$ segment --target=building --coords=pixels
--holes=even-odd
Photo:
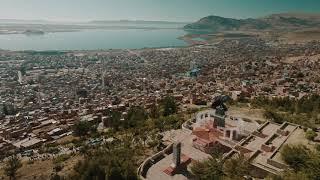
[[[219,148],[222,152],[226,152],[230,150],[234,145],[242,139],[250,134],[254,129],[259,126],[253,122],[247,122],[239,118],[228,118],[224,115],[219,114],[216,110],[210,109],[197,113],[196,117],[195,122],[192,126],[192,133],[195,137],[193,139],[193,146],[209,154],[212,148]]]

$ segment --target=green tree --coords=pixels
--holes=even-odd
[[[154,103],[150,108],[150,113],[149,114],[150,118],[157,119],[155,118],[159,118],[160,114],[158,106]]]
[[[165,129],[165,122],[163,117],[161,117],[154,120],[154,125],[158,130],[159,128],[160,132],[163,132]]]
[[[311,151],[304,146],[302,145],[294,145],[290,146],[286,145],[281,153],[282,157],[284,160],[294,171],[287,171],[282,174],[281,178],[284,180],[298,179],[311,180],[318,180],[320,176],[320,153],[317,151]]]
[[[308,176],[309,179],[319,179],[320,175],[320,156],[319,152],[315,151],[310,151],[308,155],[309,157],[307,163],[306,161],[306,165],[301,171],[302,173]]]
[[[296,172],[292,171],[285,171],[287,172],[283,173],[283,175],[281,179],[282,180],[311,180],[306,173],[305,173],[301,171]]]
[[[264,117],[273,121],[277,123],[283,123],[285,121],[283,117],[281,115],[277,113],[273,110],[269,109],[267,109],[264,113]]]
[[[21,71],[22,76],[25,76],[27,71],[27,68],[25,66],[21,66],[19,70]]]
[[[9,115],[9,111],[7,105],[5,104],[2,106],[4,115]]]
[[[309,154],[310,152],[310,150],[305,146],[301,145],[293,146],[289,145],[285,145],[283,148],[283,150],[281,152],[281,156],[284,161],[292,168],[297,171],[302,169],[302,168],[306,167],[307,162],[310,158]]]
[[[104,123],[104,124],[107,128],[109,126],[115,130],[119,130],[119,128],[121,125],[121,113],[117,111],[112,111],[107,114],[109,115],[107,119]]]
[[[316,94],[312,94],[314,95],[309,95],[297,100],[297,99],[286,97],[269,98],[265,97],[257,97],[251,101],[251,106],[256,107],[264,108],[266,111],[265,115],[267,118],[279,123],[282,123],[283,121],[287,121],[306,126],[311,128],[314,127],[314,123],[320,122],[318,115],[320,114],[320,95]]]
[[[320,154],[320,144],[316,144],[315,147],[315,148],[318,154],[319,152]]]
[[[175,101],[174,97],[170,96],[168,96],[164,98],[163,101],[163,110],[164,108],[163,114],[164,116],[168,116],[176,113],[177,111],[177,105]]]
[[[22,167],[22,164],[20,159],[15,155],[14,155],[10,157],[9,158],[5,165],[4,169],[5,173],[10,179],[15,180],[16,178],[16,173],[18,170],[18,169]]]
[[[228,177],[229,178],[233,180],[239,180],[244,179],[244,176],[248,176],[249,175],[250,165],[248,161],[243,155],[239,155],[238,157],[229,159],[224,163],[224,172]]]
[[[88,134],[91,128],[91,126],[89,122],[85,121],[80,121],[75,124],[73,130],[74,128],[74,132],[76,136],[78,136],[82,137]]]
[[[194,162],[192,166],[191,167],[191,171],[194,176],[198,179],[203,180],[218,180],[223,179],[224,175],[223,168],[223,162],[221,158],[210,158],[206,160],[201,162]]]
[[[127,115],[124,127],[126,128],[130,128],[138,126],[140,126],[145,122],[147,118],[147,114],[144,108],[143,108],[139,106],[135,106],[131,107]]]
[[[154,120],[155,126],[157,128],[161,131],[172,129],[179,129],[184,121],[179,115],[171,115],[169,116],[161,116],[161,117]]]
[[[134,162],[136,162],[133,158],[135,155],[133,149],[128,148],[125,144],[124,146],[108,147],[110,148],[96,150],[92,155],[85,158],[85,160],[79,162],[74,168],[75,172],[76,173],[72,175],[71,179],[90,180],[92,179],[97,180],[137,180],[138,178],[136,172],[136,167]]]
[[[317,133],[310,129],[306,132],[305,137],[306,135],[306,137],[309,141],[313,141],[316,136],[317,138]]]

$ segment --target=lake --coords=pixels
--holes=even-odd
[[[8,34],[0,34],[0,49],[11,50],[40,50],[38,51],[47,50],[87,50],[110,49],[130,49],[164,47],[171,47],[186,46],[187,44],[182,40],[177,39],[187,33],[181,29],[107,29],[105,30],[87,30],[72,32],[67,32],[47,33],[43,35]]]

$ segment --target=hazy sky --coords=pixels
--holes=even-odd
[[[73,20],[77,21],[96,20],[111,20],[128,19],[133,20],[137,19],[142,20],[158,20],[181,21],[193,21],[208,15],[217,15],[227,17],[245,18],[250,17],[259,17],[274,13],[285,12],[320,12],[320,0],[0,0],[0,19],[32,19],[55,20],[63,20],[68,21]]]

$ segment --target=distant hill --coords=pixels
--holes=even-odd
[[[30,35],[41,35],[45,34],[45,32],[40,30],[27,30],[23,32],[23,34]]]
[[[178,28],[180,29],[184,27],[189,22],[180,22],[162,21],[153,21],[135,20],[116,20],[112,21],[106,20],[102,20],[104,21],[91,21],[87,23],[88,25],[103,26],[122,27],[127,27],[131,28],[135,27],[150,28],[172,28],[176,29]]]
[[[0,25],[6,25],[6,27],[11,26],[16,26],[20,25],[23,26],[28,25],[28,26],[27,30],[32,25],[64,25],[81,26],[85,26],[91,29],[93,28],[100,27],[112,27],[117,28],[119,27],[126,28],[124,27],[131,28],[182,28],[187,24],[191,22],[184,22],[162,21],[155,21],[133,20],[106,20],[84,21],[58,21],[36,20],[30,20],[8,19],[0,19]]]
[[[185,25],[189,23],[190,22],[179,22],[163,21],[152,21],[136,20],[112,20],[114,21],[107,20],[104,20],[100,21],[91,21],[87,23],[94,24],[124,24],[137,25],[154,24],[172,25],[174,24],[175,26],[176,24]]]
[[[0,19],[0,23],[6,24],[4,23],[15,24],[40,24],[49,23],[48,21],[42,20],[27,20],[11,19]]]
[[[280,13],[278,14],[273,14],[269,16],[265,17],[268,18],[268,17],[271,18],[277,18],[281,17],[286,18],[290,18],[294,17],[294,18],[307,20],[320,22],[320,14],[306,13]]]
[[[146,26],[155,25],[172,26],[177,26],[181,28],[185,26],[187,24],[191,22],[181,22],[163,21],[153,21],[135,20],[137,21],[127,20],[111,21],[105,20],[107,21],[89,21],[88,24],[101,25],[111,25],[132,26]]]
[[[288,13],[282,14],[274,14],[266,17],[254,19],[248,18],[250,19],[239,19],[227,18],[216,16],[210,16],[203,18],[196,22],[186,25],[184,28],[188,30],[196,30],[215,31],[219,31],[242,30],[275,30],[288,29],[311,28],[315,28],[320,27],[320,15],[316,14]]]

